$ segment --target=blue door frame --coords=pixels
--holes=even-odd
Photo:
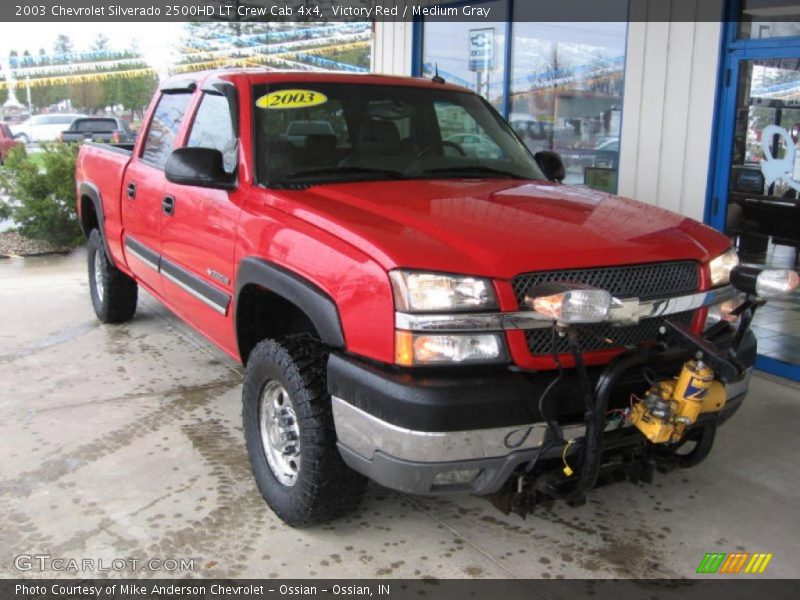
[[[739,23],[735,20],[739,13],[739,2],[733,2],[730,7],[722,31],[720,68],[715,116],[715,122],[705,214],[705,223],[723,232],[726,224],[728,190],[733,146],[737,96],[740,72],[739,67],[742,60],[770,58],[800,57],[800,37],[789,37],[751,40],[737,39]],[[800,365],[789,364],[771,357],[759,355],[755,366],[760,370],[800,382]]]

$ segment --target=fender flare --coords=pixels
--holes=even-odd
[[[115,261],[110,249],[106,238],[104,216],[102,198],[99,190],[92,182],[82,182],[79,187],[79,197],[82,205],[82,198],[85,196],[89,198],[93,204],[101,236],[107,257],[112,267],[116,267]],[[87,239],[90,233],[84,229],[82,209],[81,211],[79,224],[84,235]]]
[[[263,259],[248,256],[240,262],[237,276],[235,294],[234,323],[238,322],[237,317],[240,293],[245,286],[255,284],[281,297],[301,309],[309,318],[325,344],[333,348],[345,349],[344,336],[337,306],[331,297],[314,283],[284,268]]]

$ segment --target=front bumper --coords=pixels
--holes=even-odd
[[[333,413],[340,453],[350,467],[387,487],[416,494],[455,492],[491,493],[499,489],[516,468],[530,461],[541,451],[548,428],[538,410],[538,399],[555,374],[551,372],[530,374],[501,369],[416,373],[368,364],[340,354],[333,354],[329,362],[328,371],[329,390],[333,399]],[[550,397],[548,409],[555,410],[566,440],[583,436],[583,402],[575,373],[568,372]],[[736,354],[739,360],[748,369],[746,378],[727,387],[727,400],[724,410],[715,416],[721,424],[738,409],[747,394],[750,375],[756,354],[756,342],[753,333],[748,331]],[[626,406],[631,393],[640,393],[648,384],[641,373],[628,373],[619,380],[610,398],[609,407]],[[685,351],[673,349],[657,356],[648,367],[658,375],[673,375],[689,356]],[[731,340],[729,333],[713,341],[722,347]],[[590,377],[597,380],[604,367],[590,368]]]

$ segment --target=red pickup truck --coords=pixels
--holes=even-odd
[[[562,184],[564,164],[554,152],[530,153],[504,119],[481,96],[443,81],[381,76],[233,70],[170,79],[157,92],[135,145],[83,144],[77,162],[78,211],[89,245],[90,291],[97,317],[111,324],[133,318],[140,285],[247,368],[242,392],[244,432],[254,477],[269,506],[289,525],[308,525],[336,517],[358,505],[368,477],[390,488],[421,494],[468,492],[488,496],[500,509],[524,514],[539,502],[557,498],[580,504],[594,486],[616,480],[650,480],[654,471],[694,465],[708,455],[717,427],[742,404],[757,351],[749,320],[765,297],[797,286],[797,273],[741,267],[728,238],[690,219],[625,198]],[[481,152],[457,141],[479,135]]]

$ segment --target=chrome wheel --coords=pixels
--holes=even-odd
[[[104,294],[104,285],[102,273],[103,263],[99,249],[95,251],[94,262],[94,271],[93,275],[95,291],[98,299],[102,301]]]
[[[261,396],[260,409],[260,428],[262,444],[267,461],[272,472],[281,484],[288,486],[293,486],[297,480],[301,455],[300,440],[300,433],[290,396],[283,386],[277,380],[270,380],[265,386]]]

